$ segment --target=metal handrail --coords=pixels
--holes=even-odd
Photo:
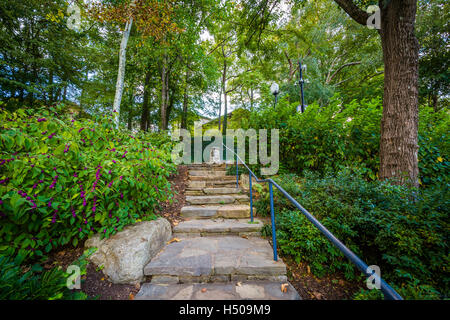
[[[251,222],[253,222],[253,211],[252,188],[252,176],[255,178],[256,182],[269,182],[270,203],[272,232],[272,239],[274,256],[274,260],[277,261],[277,248],[275,226],[275,222],[273,196],[273,186],[275,186],[296,208],[300,210],[313,225],[335,246],[363,273],[368,277],[372,277],[377,283],[380,283],[380,288],[386,298],[390,300],[403,300],[403,298],[390,286],[362,260],[336,237],[311,214],[304,208],[288,193],[272,179],[259,179],[240,157],[239,158],[238,154],[229,148],[222,142],[223,146],[235,154],[236,168],[236,188],[239,188],[239,178],[238,169],[239,159],[249,172],[249,182],[250,204]]]

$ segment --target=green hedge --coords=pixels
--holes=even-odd
[[[297,103],[289,104],[287,98],[281,99],[275,108],[272,106],[253,112],[249,118],[242,121],[245,128],[264,129],[280,129],[280,172],[294,172],[301,175],[304,170],[311,170],[322,174],[326,172],[333,172],[346,168],[357,169],[367,179],[376,181],[379,169],[379,154],[380,126],[382,114],[382,106],[381,99],[375,98],[371,100],[353,101],[347,104],[343,105],[339,96],[335,96],[326,107],[320,107],[316,104],[309,105],[304,113],[296,112]],[[432,108],[424,107],[419,110],[419,156],[420,182],[422,186],[432,185],[434,180],[442,181],[447,178],[450,167],[450,163],[446,157],[450,150],[450,141],[448,137],[450,122],[450,115],[446,109],[435,114]]]
[[[172,190],[167,178],[175,169],[170,158],[171,143],[164,137],[158,136],[158,149],[154,146],[150,135],[115,129],[111,117],[104,116],[91,120],[58,115],[61,109],[44,109],[39,111],[20,109],[12,113],[0,109],[0,254],[17,255],[22,259],[43,256],[54,248],[68,244],[76,246],[78,242],[99,231],[107,237],[119,231],[125,226],[137,221],[155,218],[154,211],[160,203],[172,197]]]

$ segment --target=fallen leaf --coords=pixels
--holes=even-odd
[[[241,282],[237,282],[236,285],[240,287],[241,287]]]
[[[135,287],[138,291],[140,288],[140,283],[136,283],[135,286]]]
[[[248,236],[244,234],[245,235],[241,235],[242,238],[247,239],[248,239]]]
[[[317,292],[314,292],[314,296],[318,299],[321,299],[322,298],[322,294]]]
[[[180,223],[175,221],[174,221],[173,224],[175,226],[176,226]]]
[[[281,291],[285,293],[287,292],[288,284],[289,283],[283,283],[285,284],[281,284]]]
[[[171,240],[166,243],[169,244],[173,242],[180,242],[181,240],[177,238],[175,238],[171,239]]]
[[[103,277],[102,276],[101,281],[104,281],[106,279]]]
[[[201,291],[202,292],[204,293],[208,290],[206,288],[202,288]]]
[[[129,295],[129,300],[134,300],[134,296],[131,292]]]
[[[310,267],[308,266],[307,265],[307,270],[308,274],[311,273]]]

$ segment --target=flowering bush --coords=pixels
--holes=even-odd
[[[16,254],[21,257],[42,256],[53,248],[70,243],[76,246],[79,241],[94,233],[100,232],[107,237],[119,231],[125,226],[140,220],[149,220],[155,218],[154,211],[158,204],[171,198],[170,184],[166,178],[176,169],[170,159],[170,146],[156,149],[148,135],[143,133],[133,134],[128,131],[116,130],[111,119],[105,116],[93,120],[68,117],[57,117],[57,109],[43,110],[37,114],[33,111],[21,109],[11,113],[0,109],[0,252],[11,255]]]

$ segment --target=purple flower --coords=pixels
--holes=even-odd
[[[76,171],[73,175],[73,177],[78,177]]]
[[[80,133],[84,128],[84,127],[80,129],[79,130],[78,132]]]
[[[70,147],[69,143],[68,145],[67,143],[66,146],[63,152],[66,153],[67,153]]]
[[[82,228],[81,227],[78,229],[80,233],[81,231],[82,233]]]
[[[49,135],[48,138],[50,139],[54,138],[52,137],[57,133],[53,133]]]
[[[111,187],[113,183],[113,181],[111,181],[108,185],[108,187]]]
[[[40,118],[36,121],[41,122],[45,122],[46,120],[46,118]]]
[[[48,131],[47,130],[43,132],[42,131],[41,135],[45,135]]]
[[[116,163],[116,161],[114,160],[111,161],[114,163]]]

